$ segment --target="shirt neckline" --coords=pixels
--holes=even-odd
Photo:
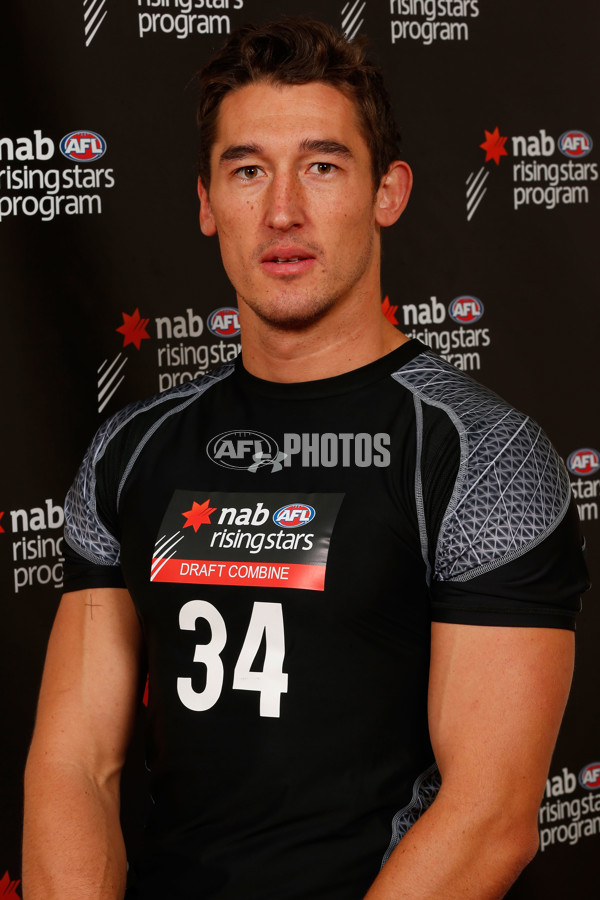
[[[358,388],[366,386],[386,377],[406,364],[428,348],[419,339],[410,339],[398,348],[366,365],[342,374],[322,379],[300,382],[275,382],[259,378],[246,370],[240,353],[235,360],[236,373],[246,388],[253,392],[266,396],[285,399],[313,399],[334,396],[352,392]]]

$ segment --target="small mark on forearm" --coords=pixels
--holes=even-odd
[[[90,617],[92,621],[93,619],[93,609],[96,608],[100,608],[102,604],[95,604],[93,601],[93,597],[90,593],[90,603],[86,603],[85,605],[90,608]]]

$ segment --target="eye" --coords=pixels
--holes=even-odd
[[[320,175],[328,175],[333,173],[338,167],[332,163],[322,162],[317,162],[311,166],[309,171],[314,171]]]
[[[244,166],[236,170],[234,174],[240,176],[244,180],[253,180],[257,178],[261,171],[259,167],[252,165]]]

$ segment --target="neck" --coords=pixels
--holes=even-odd
[[[238,297],[242,334],[242,357],[245,368],[252,374],[265,380],[279,382],[301,382],[322,379],[345,373],[368,364],[392,351],[409,339],[383,316],[378,295],[368,306],[362,304],[359,315],[350,318],[347,308],[333,308],[321,320],[291,329],[285,329],[262,320]]]

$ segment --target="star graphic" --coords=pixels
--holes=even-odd
[[[209,507],[210,500],[208,499],[201,504],[194,501],[190,510],[181,514],[188,518],[183,528],[192,526],[197,533],[199,527],[203,524],[211,524],[210,519],[210,515],[217,509]]]
[[[148,318],[144,319],[140,317],[139,309],[136,308],[132,316],[122,312],[123,320],[123,324],[115,330],[124,335],[123,346],[124,347],[131,343],[135,344],[136,349],[140,350],[141,340],[151,338],[146,330],[149,320]]]
[[[11,879],[7,870],[4,875],[0,880],[0,897],[4,900],[20,900],[17,890],[21,880],[11,880]]]
[[[383,314],[392,325],[399,325],[398,321],[396,317],[396,313],[398,309],[398,306],[391,305],[389,301],[389,297],[386,295],[381,305],[381,309]]]
[[[498,125],[492,133],[484,129],[486,140],[479,146],[486,151],[485,163],[493,159],[498,166],[501,156],[508,156],[508,152],[505,148],[507,137],[500,136]]]

